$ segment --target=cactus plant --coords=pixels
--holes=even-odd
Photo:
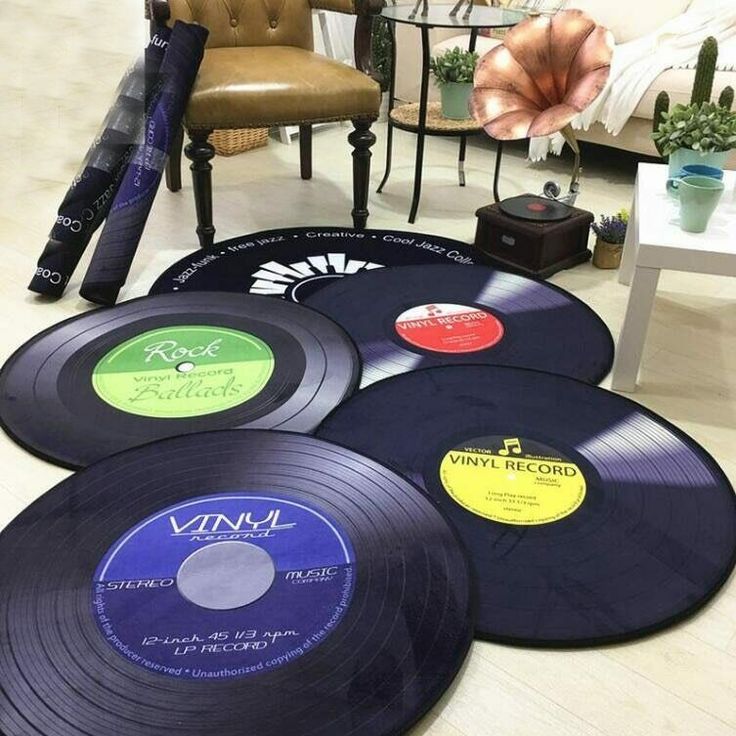
[[[691,95],[690,105],[699,107],[710,102],[712,96],[719,49],[717,39],[709,36],[704,42],[699,53],[694,83]],[[661,156],[665,155],[663,148],[664,141],[657,133],[665,121],[670,107],[670,98],[667,92],[663,91],[658,96],[655,103],[653,122],[653,135],[657,149]],[[718,106],[731,110],[734,100],[734,91],[732,87],[727,87],[722,91],[718,102]]]
[[[731,111],[733,105],[734,99],[734,90],[732,87],[728,86],[724,88],[719,98],[719,105]]]
[[[718,43],[714,37],[708,37],[703,43],[699,53],[695,76],[690,103],[692,105],[698,105],[711,100],[713,89],[716,65],[719,52]]]
[[[654,133],[656,133],[664,120],[664,116],[668,113],[670,106],[670,99],[669,95],[666,91],[662,91],[656,98],[654,112]],[[659,141],[655,141],[655,145],[661,157],[664,156],[663,148]]]

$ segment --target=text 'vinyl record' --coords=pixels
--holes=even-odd
[[[11,357],[0,372],[0,420],[8,433],[30,451],[68,467],[82,467],[113,453],[165,437],[207,430],[250,427],[311,432],[330,410],[354,390],[359,370],[357,354],[349,338],[338,326],[318,313],[295,304],[242,295],[201,292],[183,295],[170,294],[134,300],[110,309],[98,310],[60,323],[30,340]]]
[[[17,517],[0,537],[0,683],[0,730],[5,736],[107,734],[118,736],[167,736],[171,733],[276,736],[299,733],[317,736],[399,736],[431,708],[457,674],[473,637],[468,563],[456,536],[433,503],[413,485],[381,465],[335,445],[300,435],[246,430],[206,433],[165,440],[106,459],[61,483]]]
[[[326,227],[270,230],[254,233],[218,243],[211,251],[198,250],[169,267],[156,281],[151,289],[150,294],[199,290],[229,291],[278,297],[300,303],[324,287],[344,277],[385,267],[420,264],[442,264],[473,265],[485,262],[484,254],[465,243],[433,235],[399,231],[368,230],[360,231]]]
[[[462,268],[432,265],[382,269],[329,285],[304,303],[332,318],[343,327],[356,343],[363,363],[362,386],[402,373],[423,368],[449,364],[485,363],[537,369],[568,376],[591,383],[598,383],[609,372],[613,357],[613,343],[610,332],[595,312],[574,296],[550,284],[481,266]]]
[[[736,498],[725,474],[701,447],[666,421],[630,400],[571,379],[528,370],[479,366],[456,366],[429,369],[383,381],[355,395],[327,418],[317,436],[338,441],[387,463],[426,489],[456,527],[467,546],[478,579],[479,601],[478,636],[521,645],[580,646],[625,640],[661,629],[696,611],[724,584],[736,561]]]

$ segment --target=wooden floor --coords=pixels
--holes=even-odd
[[[61,199],[113,97],[114,88],[130,59],[140,50],[146,33],[139,0],[91,4],[88,0],[5,0],[0,11],[0,118],[3,129],[0,150],[0,242],[3,246],[0,273],[0,360],[42,328],[89,308],[77,295],[78,277],[60,302],[44,303],[25,290]],[[725,589],[699,616],[669,631],[640,642],[585,651],[544,652],[477,643],[455,688],[413,732],[413,736],[724,736],[736,734],[736,580],[732,579]],[[637,400],[668,418],[706,446],[736,482],[736,280],[664,273],[654,310]],[[264,228],[313,224],[349,224],[351,170],[346,128],[335,126],[315,133],[315,179],[303,183],[298,176],[298,147],[272,142],[267,149],[215,163],[215,202],[218,237],[224,238]],[[461,190],[456,184],[454,143],[441,140],[428,141],[424,203],[416,227],[407,225],[414,137],[398,132],[395,174],[382,195],[371,195],[372,225],[423,231],[472,240],[475,208],[488,202],[493,156],[489,147],[472,146],[468,155],[468,186]],[[124,297],[143,295],[165,265],[196,247],[189,180],[177,196],[161,191]],[[68,473],[32,457],[1,436],[0,446],[0,527]],[[614,211],[630,202],[635,164],[631,157],[589,148],[581,205],[597,213]],[[551,280],[577,294],[601,314],[616,336],[621,326],[628,291],[611,273],[584,266],[556,276]],[[504,164],[504,194],[538,189],[552,175],[563,179],[568,165],[558,161],[531,166],[517,150]],[[379,126],[373,184],[380,179],[386,129]]]

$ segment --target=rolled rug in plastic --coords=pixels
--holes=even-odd
[[[146,119],[145,112],[158,87],[158,76],[171,31],[163,26],[153,35],[145,52],[126,73],[118,87],[115,101],[105,119],[101,131],[88,151],[79,173],[75,178],[60,206],[48,241],[38,261],[36,271],[28,288],[33,292],[57,298],[61,296],[93,235],[105,219],[128,164],[136,142],[140,137]]]
[[[159,186],[172,140],[181,125],[186,106],[203,57],[208,31],[202,26],[176,21],[161,67],[161,89],[149,109],[142,143],[137,146],[111,207],[108,217],[98,242],[80,291],[84,298],[97,304],[110,305],[116,302],[119,292],[126,280]]]

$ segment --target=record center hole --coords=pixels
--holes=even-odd
[[[275,566],[271,557],[264,549],[245,542],[228,541],[215,543],[197,550],[183,561],[177,574],[177,587],[182,596],[199,607],[212,610],[233,610],[250,604],[260,599],[271,587],[275,578]]]
[[[181,373],[188,373],[195,369],[196,367],[194,363],[190,361],[186,361],[181,363],[176,366],[176,370]]]

